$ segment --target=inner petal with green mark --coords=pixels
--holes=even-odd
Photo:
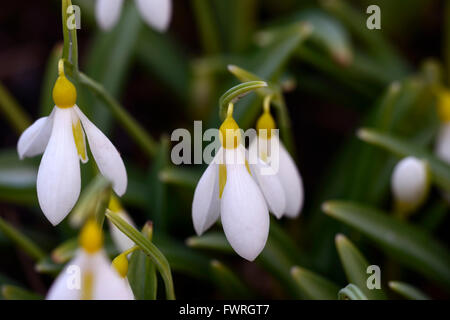
[[[87,162],[87,155],[85,139],[84,133],[81,124],[80,120],[79,119],[74,123],[72,124],[72,128],[74,139],[78,154],[80,158],[83,162]]]

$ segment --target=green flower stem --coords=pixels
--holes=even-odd
[[[19,231],[14,227],[0,217],[0,231],[13,242],[24,251],[31,257],[37,261],[46,257],[46,254],[27,237]]]
[[[193,0],[192,5],[195,16],[198,26],[198,32],[200,33],[203,47],[207,54],[214,54],[220,52],[220,43],[219,41],[220,37],[218,33],[217,26],[214,20],[213,14],[211,8],[211,1],[207,0]]]
[[[69,30],[67,23],[69,17],[67,11],[68,7],[72,6],[71,0],[62,0],[62,14],[63,36],[64,42],[63,49],[63,53],[62,55],[65,60],[70,61],[74,65],[76,70],[78,70],[78,49],[77,36],[76,29]]]
[[[0,83],[0,110],[6,117],[9,123],[11,124],[18,134],[21,134],[27,127],[31,125],[31,121],[30,118],[23,109],[11,95],[5,87]]]
[[[149,157],[152,157],[156,154],[158,147],[157,143],[144,129],[119,103],[119,102],[106,91],[103,86],[83,73],[79,72],[74,76],[80,83],[92,91],[99,99],[103,101],[116,119]]]
[[[107,209],[106,213],[106,217],[121,231],[126,235],[139,246],[142,251],[149,257],[156,266],[162,277],[165,284],[166,294],[167,299],[174,300],[175,296],[170,266],[166,258],[154,244],[140,232],[131,226],[125,221],[116,213],[115,213]]]

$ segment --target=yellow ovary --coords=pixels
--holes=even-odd
[[[272,116],[269,111],[265,111],[259,118],[256,125],[257,133],[260,138],[264,138],[271,139],[272,129],[276,129],[276,125],[274,120]]]
[[[95,220],[91,219],[85,225],[81,231],[80,235],[79,240],[81,246],[87,253],[92,254],[98,252],[102,248],[103,244],[103,236],[102,231]]]
[[[113,260],[112,264],[121,277],[125,278],[127,276],[128,270],[128,261],[126,255],[127,254],[122,253]]]
[[[450,120],[450,91],[448,90],[442,90],[439,92],[438,101],[438,113],[439,117],[442,122],[449,122]]]
[[[57,79],[53,88],[53,99],[56,106],[60,108],[69,108],[74,106],[76,102],[77,94],[75,86],[66,78],[64,74],[61,74]]]
[[[114,195],[112,195],[109,202],[108,209],[112,211],[113,212],[117,213],[118,212],[123,211],[123,209],[118,198]]]
[[[72,129],[75,143],[77,151],[80,157],[83,161],[87,161],[86,148],[84,136],[84,135],[80,120],[77,120],[76,124],[72,124]]]
[[[238,148],[236,147],[240,144],[241,138],[241,134],[239,128],[239,127],[234,119],[230,116],[228,116],[222,124],[219,129],[220,131],[220,139],[222,143],[222,146],[227,149],[231,149]]]

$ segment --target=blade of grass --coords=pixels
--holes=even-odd
[[[292,267],[290,272],[292,277],[296,284],[302,292],[304,297],[307,299],[316,300],[336,300],[339,289],[337,285],[325,278],[313,272],[297,266]]]

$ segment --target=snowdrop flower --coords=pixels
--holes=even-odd
[[[304,193],[302,179],[295,163],[290,155],[281,142],[277,133],[275,121],[270,113],[270,101],[271,97],[267,96],[264,101],[264,111],[257,122],[257,138],[253,139],[249,147],[249,153],[250,157],[257,157],[256,161],[252,160],[251,169],[265,197],[271,211],[278,219],[284,215],[290,218],[294,218],[299,215],[303,205]]]
[[[109,220],[108,221],[112,239],[116,247],[121,251],[126,251],[134,246],[134,242],[129,238],[121,231]],[[135,228],[137,228],[131,218],[123,208],[120,203],[118,198],[112,194],[109,204],[108,209],[116,213],[124,220],[129,224]]]
[[[94,220],[87,222],[83,228],[80,235],[80,248],[73,259],[67,265],[52,285],[46,297],[47,300],[135,300],[130,286],[126,278],[126,274],[128,263],[125,264],[122,258],[112,266],[103,249],[103,238],[102,231]]]
[[[245,149],[241,142],[241,134],[238,126],[232,115],[234,105],[230,104],[227,117],[220,128],[221,148],[202,176],[195,190],[192,208],[193,223],[197,234],[201,235],[204,231],[211,227],[220,216],[226,237],[233,248],[238,254],[249,261],[253,261],[263,249],[267,240],[270,220],[267,206],[262,193],[250,173],[246,160]]]
[[[61,59],[59,67],[59,76],[53,89],[53,99],[56,105],[50,115],[39,119],[22,133],[18,142],[18,153],[20,158],[36,156],[43,153],[37,176],[37,193],[40,206],[44,214],[53,225],[60,223],[72,209],[79,196],[81,184],[79,159],[85,164],[88,160],[85,137],[86,135],[94,158],[101,173],[112,182],[114,191],[120,196],[125,193],[127,186],[127,176],[124,164],[117,150],[109,140],[82,112],[76,104],[76,90],[73,84],[65,77]]]
[[[172,0],[134,0],[142,17],[148,25],[161,32],[166,30],[169,24],[172,10]],[[97,0],[95,11],[97,21],[101,28],[106,31],[114,27],[119,20],[123,4],[123,0]]]
[[[391,186],[394,198],[396,211],[403,216],[411,213],[421,206],[426,199],[430,188],[430,176],[428,166],[426,162],[414,157],[406,157],[397,163],[394,169],[391,179]]]
[[[435,145],[435,151],[438,157],[445,162],[450,164],[450,91],[446,90],[441,90],[438,96],[438,111],[439,117],[441,121],[441,126],[437,138]],[[443,194],[448,203],[450,203],[450,193],[446,193]]]

